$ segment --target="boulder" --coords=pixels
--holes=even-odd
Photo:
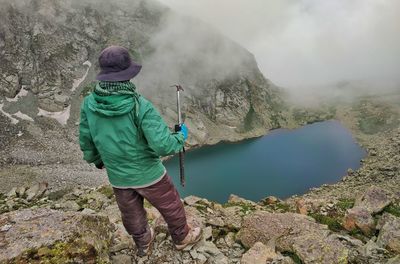
[[[377,244],[381,247],[385,248],[388,250],[397,254],[400,254],[400,218],[398,218],[392,215],[385,213],[384,217],[382,217],[383,220],[377,225],[381,226],[379,234],[377,240]]]
[[[26,192],[26,200],[29,201],[33,200],[35,198],[39,198],[44,194],[47,189],[48,185],[48,183],[44,182],[40,182],[42,183],[37,183],[31,186]]]
[[[278,257],[278,255],[275,251],[275,250],[267,246],[260,242],[256,242],[245,254],[243,254],[241,261],[242,264],[264,264],[268,261],[272,261],[274,259]]]
[[[364,194],[356,199],[354,207],[362,207],[366,209],[367,209],[370,214],[375,214],[381,212],[387,206],[391,203],[391,200],[390,200],[388,195],[384,189],[375,186],[371,186]]]
[[[272,239],[276,241],[276,246],[279,251],[284,252],[292,252],[298,255],[304,263],[322,263],[329,264],[348,263],[348,249],[334,236],[332,236],[327,226],[316,223],[313,219],[305,215],[290,213],[270,213],[262,211],[257,211],[244,218],[241,229],[238,234],[237,238],[241,241],[243,245],[249,248],[253,246],[256,242],[261,242],[267,245]]]
[[[269,196],[261,200],[261,203],[265,205],[269,205],[278,203],[279,201],[279,199],[277,197],[273,196]]]
[[[242,208],[238,206],[233,206],[225,208],[221,211],[224,219],[224,225],[232,229],[240,229],[242,220],[241,214],[242,216],[242,211],[241,213]]]
[[[0,263],[8,262],[25,263],[30,259],[34,259],[41,263],[94,263],[97,261],[108,261],[108,247],[111,241],[111,227],[107,218],[99,215],[86,215],[74,212],[65,212],[46,209],[26,209],[7,213],[2,215],[0,221],[2,225],[10,225],[11,227],[0,233],[2,244],[0,248]]]
[[[343,222],[343,226],[346,230],[350,231],[355,229],[358,228],[367,236],[372,235],[375,230],[375,222],[369,211],[365,208],[361,207],[355,207],[350,209],[348,209]]]
[[[196,196],[190,195],[192,196],[188,196],[184,198],[185,205],[186,204],[192,206],[198,202],[202,200],[203,199]]]
[[[306,204],[305,200],[301,199],[300,199],[296,201],[296,212],[303,215],[307,215],[309,211],[309,209],[307,205]]]
[[[15,187],[14,187],[5,195],[9,198],[13,198],[17,196],[16,190],[18,189]]]
[[[258,205],[254,202],[243,198],[233,194],[232,194],[229,196],[228,203],[237,204],[245,204],[250,206],[254,206]]]

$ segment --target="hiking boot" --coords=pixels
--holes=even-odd
[[[150,228],[151,236],[149,243],[143,246],[138,247],[137,250],[137,254],[139,257],[143,257],[148,255],[150,252],[152,248],[152,244],[155,237],[154,230],[153,228]]]
[[[178,250],[182,250],[186,247],[190,245],[196,244],[201,239],[202,235],[202,231],[200,227],[190,228],[188,235],[184,238],[184,240],[179,243],[181,244],[175,244],[176,249]]]

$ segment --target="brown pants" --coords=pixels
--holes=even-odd
[[[172,182],[170,176],[165,175],[160,181],[148,187],[135,189],[122,189],[114,188],[117,203],[121,213],[123,224],[127,231],[133,238],[137,246],[140,247],[149,243],[151,237],[150,230],[147,220],[147,213],[143,206],[144,198],[148,201],[160,212],[167,224],[171,236],[174,242],[178,244],[185,238],[189,231],[184,208],[177,191]]]

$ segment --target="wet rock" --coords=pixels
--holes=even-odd
[[[380,212],[387,206],[391,203],[391,201],[385,190],[381,188],[374,186],[372,186],[360,197],[356,200],[354,207],[361,207],[367,209],[370,214],[375,214]]]
[[[111,227],[107,218],[100,216],[90,216],[72,212],[64,212],[45,209],[35,209],[37,210],[25,209],[4,214],[0,217],[8,222],[6,223],[12,226],[8,231],[1,233],[4,243],[0,250],[0,262],[11,262],[24,263],[32,257],[40,261],[43,258],[50,262],[58,260],[58,263],[76,262],[87,263],[98,260],[108,261],[108,246],[110,242]],[[51,249],[56,248],[62,249],[55,256],[54,250],[47,254],[45,248]],[[29,255],[24,254],[29,251]]]
[[[290,213],[271,213],[258,211],[246,217],[243,220],[242,227],[237,236],[244,246],[251,248],[257,241],[266,244],[272,239],[276,240],[276,246],[279,251],[295,252],[305,263],[324,263],[328,264],[347,263],[348,259],[348,250],[342,245],[338,239],[334,237],[325,225],[318,224],[311,218],[303,215]]]
[[[361,207],[355,207],[353,208],[348,210],[345,217],[343,222],[343,226],[346,230],[350,231],[359,228],[364,234],[368,236],[372,234],[375,230],[375,222],[369,211],[365,208]]]
[[[268,261],[272,261],[274,259],[278,256],[275,251],[275,250],[267,246],[260,242],[256,242],[242,257],[241,262],[243,264],[264,264]]]
[[[385,218],[382,223],[379,224],[383,227],[381,227],[377,240],[377,244],[381,247],[388,249],[388,250],[397,254],[400,254],[400,218],[387,214],[385,214]]]

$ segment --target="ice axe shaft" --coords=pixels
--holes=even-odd
[[[184,90],[181,85],[174,85],[171,87],[176,87],[177,99],[177,105],[178,121],[178,125],[175,127],[175,131],[180,131],[181,128],[180,128],[183,122],[182,119],[181,107],[180,96],[180,92]],[[185,185],[184,163],[184,157],[185,149],[183,146],[183,149],[179,152],[179,156],[180,176],[180,181],[182,186],[184,187]]]

